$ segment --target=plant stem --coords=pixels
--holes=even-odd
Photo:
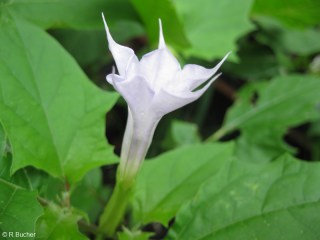
[[[97,228],[95,225],[90,224],[85,221],[86,220],[81,219],[78,223],[80,229],[85,232],[91,233],[96,235],[98,233]]]
[[[226,129],[222,128],[221,128],[218,130],[212,135],[205,140],[205,142],[213,142],[218,140],[225,135],[228,131]]]
[[[99,225],[99,230],[100,234],[97,236],[96,240],[103,239],[103,235],[109,237],[113,237],[114,234],[117,227],[120,223],[123,218],[124,214],[125,214],[126,208],[129,202],[133,192],[133,184],[129,185],[121,181],[117,181],[117,182],[111,197],[102,214],[100,218]]]

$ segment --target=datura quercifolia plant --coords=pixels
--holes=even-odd
[[[155,129],[161,118],[168,113],[173,111],[198,99],[221,74],[214,75],[229,55],[229,52],[213,69],[208,69],[198,65],[192,64],[187,64],[182,68],[177,60],[170,51],[166,45],[163,34],[161,20],[159,20],[159,25],[160,31],[158,49],[146,54],[139,60],[132,49],[118,44],[114,40],[111,35],[107,24],[103,15],[102,15],[106,31],[109,48],[115,61],[118,73],[113,72],[107,76],[107,80],[122,96],[126,101],[128,105],[128,118],[122,146],[120,161],[117,174],[117,184],[110,202],[107,206],[103,215],[100,220],[100,224],[101,230],[108,235],[112,235],[122,216],[115,217],[111,214],[117,215],[112,207],[121,208],[122,213],[118,213],[118,215],[123,215],[126,205],[121,202],[120,197],[127,197],[126,191],[129,191],[142,164],[152,140]],[[198,88],[204,84],[203,88]],[[118,222],[115,224],[110,222]]]

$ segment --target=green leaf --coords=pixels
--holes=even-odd
[[[306,56],[320,52],[320,40],[319,42],[320,35],[320,31],[316,29],[311,28],[299,29],[290,28],[286,27],[282,24],[276,20],[271,18],[265,17],[259,17],[255,19],[259,25],[264,30],[257,34],[257,38],[259,41],[272,47],[275,52],[281,51],[285,54],[289,53],[304,56]]]
[[[280,239],[301,240],[299,239],[316,240],[320,234],[319,226],[320,222],[320,200],[320,191],[318,190],[320,182],[320,165],[299,161],[286,155],[266,166],[254,164],[246,164],[240,161],[233,161],[228,163],[209,181],[203,187],[190,203],[184,206],[177,215],[176,220],[166,239],[200,240],[214,239],[216,240],[229,239],[246,240],[257,239],[261,240]]]
[[[166,42],[174,46],[182,48],[188,47],[190,45],[185,33],[183,26],[178,16],[172,0],[131,0],[131,2],[139,14],[143,21],[146,26],[147,33],[152,43],[158,43],[159,39],[159,24],[158,19],[160,18],[162,22],[163,29]]]
[[[13,15],[22,17],[32,23],[46,29],[53,27],[62,27],[82,29],[95,28],[103,28],[103,25],[101,17],[101,13],[104,12],[109,22],[121,21],[124,23],[129,22],[137,18],[136,14],[127,0],[71,0],[73,1],[57,0],[52,1],[50,0],[36,1],[14,0],[15,1],[5,0],[0,3],[0,12],[8,12]]]
[[[17,17],[25,19],[33,24],[45,29],[52,28],[68,28],[66,29],[60,29],[53,32],[67,49],[77,60],[80,64],[84,64],[92,63],[93,58],[99,55],[105,54],[107,52],[101,51],[103,45],[107,50],[107,45],[106,36],[101,15],[102,12],[106,17],[113,34],[118,42],[122,42],[134,37],[144,34],[143,26],[138,22],[138,16],[128,0],[93,0],[89,1],[83,0],[74,0],[70,1],[60,0],[51,1],[47,0],[33,2],[21,0],[5,1],[0,9],[0,16],[2,11],[5,14],[13,15]],[[65,33],[68,33],[67,36],[61,36]]]
[[[170,131],[168,132],[166,137],[162,144],[165,149],[170,149],[178,147],[185,145],[188,145],[198,143],[201,141],[197,126],[196,124],[192,123],[175,120],[171,122]]]
[[[83,178],[81,182],[80,181],[72,192],[71,197],[71,205],[79,209],[80,209],[88,214],[91,222],[96,222],[100,213],[101,213],[104,207],[105,203],[105,199],[107,199],[110,194],[110,189],[108,189],[102,185],[102,174],[101,169],[97,168],[92,170]]]
[[[47,199],[56,201],[60,197],[61,193],[65,191],[65,182],[62,181],[56,178],[51,177],[43,171],[29,167],[23,168],[16,171],[12,176],[10,173],[12,163],[12,159],[10,154],[0,159],[0,178],[16,185],[30,191],[38,191],[39,196],[41,196]]]
[[[22,188],[32,191],[37,189],[34,187],[29,175],[28,171],[24,168],[18,171],[14,174],[12,175],[10,174],[10,170],[12,163],[12,159],[11,154],[7,154],[4,156],[0,157],[0,179],[7,181]]]
[[[23,189],[0,178],[0,232],[6,232],[35,233],[35,225],[36,221],[42,213],[42,209],[36,198],[36,192],[31,192]],[[23,238],[26,239],[34,239],[33,237]]]
[[[118,232],[118,239],[121,240],[149,240],[153,233],[145,232],[139,231],[141,230],[135,231],[131,231],[126,228],[125,227],[123,232]]]
[[[200,1],[186,0],[175,0],[174,3],[180,16],[183,20],[187,36],[191,43],[191,48],[185,50],[184,53],[189,56],[193,56],[209,60],[223,57],[227,52],[232,51],[236,52],[236,42],[238,38],[252,30],[253,26],[249,20],[248,15],[253,1],[251,0],[238,1],[228,0],[204,0]],[[230,55],[231,59],[235,59],[235,55]]]
[[[185,202],[192,198],[202,183],[208,179],[211,175],[215,173],[224,162],[230,158],[233,152],[233,143],[217,144],[209,144],[185,146],[162,155],[154,159],[145,162],[137,180],[136,193],[133,205],[133,214],[136,222],[145,224],[151,222],[160,222],[166,226],[172,217],[173,218],[183,202]]]
[[[320,120],[319,120],[312,123],[308,131],[308,136],[311,140],[311,159],[315,161],[320,161],[320,147],[319,149],[320,143]],[[320,108],[319,111],[320,113]]]
[[[296,28],[299,27],[303,27],[313,25],[319,24],[319,14],[320,2],[317,0],[310,0],[306,1],[296,0],[281,0],[283,1],[271,0],[266,1],[264,0],[256,0],[253,5],[252,12],[253,17],[260,16],[271,16],[276,18],[284,23],[288,26]]]
[[[320,76],[320,56],[318,55],[319,56],[315,56],[309,66],[309,71],[313,74],[319,76]]]
[[[222,72],[226,72],[234,77],[238,79],[239,77],[245,80],[254,81],[265,79],[269,79],[280,74],[280,68],[276,57],[270,48],[265,46],[261,44],[253,44],[252,41],[251,36],[248,37],[240,40],[238,44],[239,46],[239,51],[236,52],[239,58],[239,62],[228,62],[225,64],[223,66]]]
[[[265,156],[264,160],[270,160],[278,156],[289,149],[281,140],[288,128],[319,118],[319,112],[316,111],[317,105],[320,101],[319,88],[320,90],[320,79],[316,77],[310,76],[294,75],[296,76],[286,76],[274,78],[270,83],[251,84],[244,88],[240,96],[234,105],[228,112],[223,127],[212,136],[211,140],[217,139],[229,132],[240,129],[241,133],[237,146],[237,152],[241,151],[244,158],[255,160],[256,154],[252,154],[255,147],[254,152],[263,152]],[[254,101],[252,101],[255,94],[258,98]],[[259,157],[257,161],[264,159]]]
[[[1,124],[1,121],[0,124],[0,162],[5,152],[5,150],[7,143],[6,135]]]
[[[236,142],[236,146],[235,155],[240,159],[248,161],[264,162],[268,162],[273,160],[285,152],[288,152],[293,154],[296,153],[295,149],[287,144],[283,141],[283,137],[287,132],[282,128],[265,128],[261,127],[257,133],[255,129],[247,129],[242,131],[240,136]]]
[[[176,144],[179,146],[197,143],[201,142],[200,141],[200,137],[198,131],[197,125],[192,123],[185,122],[179,121],[173,121],[172,126],[172,136]]]
[[[9,155],[0,159],[0,178],[2,179],[10,182],[21,187],[32,191],[35,190],[29,175],[27,169],[24,168],[18,171],[14,174],[11,177],[10,170],[12,163],[11,156]]]
[[[243,128],[252,128],[263,125],[267,127],[282,127],[293,126],[319,117],[316,107],[320,100],[320,96],[318,93],[320,86],[320,78],[306,75],[293,75],[289,76],[283,76],[274,78],[270,83],[261,85],[257,90],[257,99],[254,104],[250,103],[247,99],[238,101],[232,110],[228,113],[225,125],[228,128],[240,127]],[[242,114],[238,114],[240,109],[242,110]],[[245,110],[240,106],[246,106]]]
[[[54,40],[42,30],[16,18],[8,18],[0,23],[0,84],[1,88],[0,95],[0,119],[7,134],[12,148],[13,158],[12,172],[29,165],[43,170],[56,177],[67,180],[72,183],[78,181],[88,171],[99,166],[116,162],[117,158],[113,154],[112,147],[107,144],[104,134],[105,114],[113,105],[117,98],[116,94],[104,92],[93,85],[66,51]]]
[[[108,55],[106,33],[104,29],[100,30],[81,30],[59,29],[50,32],[75,58],[80,65],[85,66],[92,64],[91,67],[97,67],[93,64],[98,64],[97,68],[101,69],[101,65],[97,60],[103,59],[107,59],[107,57],[111,57],[111,55]],[[112,35],[115,36],[117,41],[122,42],[137,36],[145,34],[141,25],[134,22],[129,22],[125,24],[121,22],[117,22],[112,25]],[[128,29],[124,32],[123,29]]]
[[[83,217],[77,214],[69,209],[63,209],[51,203],[45,208],[45,214],[37,221],[36,232],[36,239],[39,240],[57,240],[55,239],[64,240],[74,239],[81,240],[89,239],[81,234],[78,229],[77,222]]]

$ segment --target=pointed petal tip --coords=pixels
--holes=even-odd
[[[222,75],[221,71],[220,73],[219,73],[212,78],[212,81],[214,81]]]
[[[217,65],[210,69],[207,70],[209,70],[208,73],[210,74],[210,78],[218,76],[216,75],[215,75],[218,70],[222,65],[228,57],[232,52],[231,51],[227,53],[223,58]],[[221,74],[222,73],[217,74],[220,76]]]
[[[106,76],[106,78],[107,82],[113,86],[114,85],[113,82],[112,75],[110,74]]]
[[[116,68],[113,64],[112,69],[112,71],[110,75],[109,73],[106,77],[107,82],[112,85],[114,85],[114,81],[113,78],[116,72]]]
[[[105,19],[104,13],[103,12],[101,13],[104,24],[105,28],[108,29],[108,26]]]
[[[229,51],[224,57],[221,61],[222,62],[224,62],[229,56],[232,52],[233,51]]]
[[[114,41],[111,35],[109,28],[105,19],[104,13],[102,11],[102,18],[104,23],[105,31],[106,29],[107,38],[110,45],[110,42],[114,42]]]
[[[159,42],[158,49],[161,49],[166,48],[165,39],[164,41],[163,31],[161,18],[158,19],[159,23]]]
[[[198,99],[212,84],[222,73],[218,73],[217,75],[213,76],[211,80],[208,81],[204,87],[194,92],[197,96]]]
[[[221,72],[217,74],[212,77],[207,83],[204,87],[204,88],[207,87],[206,89],[217,79],[223,74]],[[202,87],[201,91],[203,89]],[[204,91],[206,91],[205,89]]]
[[[212,70],[212,74],[215,74],[216,72],[221,66],[232,52],[231,51],[227,53],[221,61],[220,59],[220,61]]]

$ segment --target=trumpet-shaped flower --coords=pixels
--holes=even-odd
[[[177,60],[172,54],[167,47],[163,35],[161,22],[159,19],[160,32],[158,49],[155,50],[143,56],[141,60],[138,59],[133,50],[127,47],[117,44],[112,37],[104,17],[103,16],[109,47],[115,61],[119,75],[114,72],[106,76],[108,82],[121,94],[128,104],[128,120],[122,147],[121,158],[118,175],[122,180],[127,179],[133,179],[139,169],[148,149],[153,137],[154,131],[160,119],[166,114],[198,99],[210,86],[212,82],[220,76],[220,74],[215,75],[217,71],[228,56],[229,52],[213,69],[208,69],[198,65],[190,64],[186,65],[182,68]],[[198,88],[204,84],[203,88]]]

